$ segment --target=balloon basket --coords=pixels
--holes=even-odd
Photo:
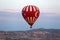
[[[32,25],[30,25],[30,28],[32,28]]]
[[[32,28],[31,26],[30,28]]]

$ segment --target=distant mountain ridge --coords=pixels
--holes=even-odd
[[[42,31],[53,32],[60,32],[60,29],[49,29],[39,28],[39,29],[27,30],[30,31]]]

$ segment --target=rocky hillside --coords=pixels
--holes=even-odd
[[[60,40],[60,29],[33,29],[35,30],[22,31],[0,31],[0,40]]]

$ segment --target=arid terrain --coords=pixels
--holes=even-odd
[[[43,29],[39,28],[41,29],[36,29],[24,31],[0,31],[0,40],[60,40],[60,29]]]

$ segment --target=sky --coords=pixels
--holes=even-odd
[[[50,28],[54,29],[52,28],[59,29],[60,29],[59,25],[60,27],[60,20],[59,22],[60,18],[60,0],[0,0],[0,31],[15,31],[24,30],[22,31],[26,30],[30,30],[31,29],[27,26],[29,26],[25,20],[23,18],[21,14],[21,11],[24,6],[29,5],[33,5],[37,6],[40,10],[40,16],[39,17],[33,26],[32,30],[33,29],[40,28]]]
[[[16,11],[21,12],[22,8],[27,5],[35,5],[40,8],[40,11],[46,13],[52,12],[53,13],[58,13],[56,14],[60,15],[60,0],[0,0],[0,11],[5,11],[18,12]]]

